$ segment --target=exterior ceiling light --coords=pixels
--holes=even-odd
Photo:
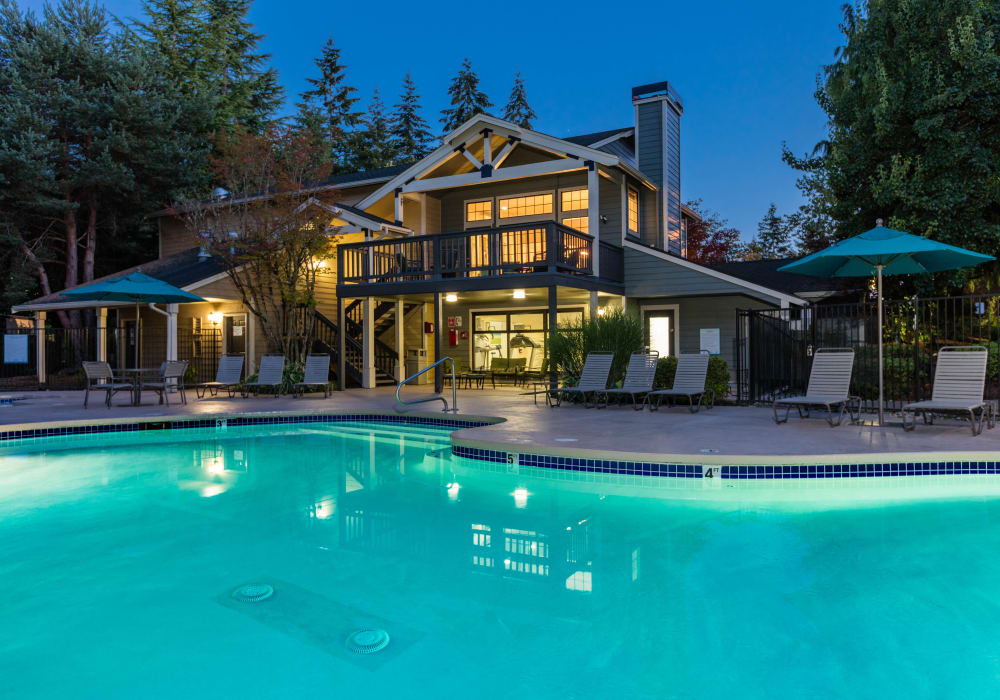
[[[457,295],[454,293],[449,293],[445,295],[445,301],[450,303],[457,302]]]
[[[513,299],[526,299],[526,291],[523,289],[513,289]]]

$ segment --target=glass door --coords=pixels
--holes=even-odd
[[[645,312],[646,339],[649,349],[658,352],[660,357],[676,354],[675,329],[674,310],[651,310]]]

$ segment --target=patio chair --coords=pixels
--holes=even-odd
[[[626,375],[622,388],[605,389],[596,393],[595,397],[604,395],[604,402],[599,408],[607,408],[611,396],[626,397],[631,398],[634,410],[641,410],[643,406],[645,395],[652,391],[659,354],[658,351],[632,352],[626,371]]]
[[[283,384],[283,374],[285,359],[283,355],[266,355],[261,358],[257,381],[244,383],[242,390],[244,399],[251,394],[257,396],[261,388],[274,388],[276,398],[280,395]]]
[[[681,398],[688,398],[690,413],[697,413],[706,397],[710,397],[710,403],[706,406],[709,410],[714,407],[715,391],[706,387],[707,373],[710,355],[706,353],[698,354],[679,354],[672,388],[656,390],[647,393],[645,400],[650,411],[657,411],[664,397],[672,404],[674,399]],[[654,406],[653,396],[656,400]]]
[[[585,363],[576,386],[560,386],[546,391],[546,401],[550,407],[556,407],[561,405],[562,400],[576,394],[581,395],[585,408],[590,408],[587,399],[588,395],[603,391],[607,388],[607,384],[614,356],[613,352],[598,351],[588,353]]]
[[[134,392],[135,385],[131,382],[124,382],[114,376],[109,363],[96,361],[84,361],[82,364],[86,379],[84,408],[88,408],[89,396],[90,391],[105,392],[105,403],[107,407],[111,408],[111,399],[114,394],[120,391]]]
[[[330,366],[330,354],[310,354],[306,359],[303,381],[296,383],[293,388],[293,397],[302,396],[307,388],[313,388],[317,387],[323,392],[324,398],[328,398],[330,391],[330,382],[329,378]]]
[[[916,414],[921,414],[925,424],[933,424],[935,414],[947,415],[952,414],[969,419],[974,437],[982,432],[984,423],[991,429],[996,425],[993,405],[983,400],[988,357],[987,348],[982,346],[950,346],[941,348],[938,353],[931,399],[908,404],[902,406],[903,428],[907,431],[915,430]],[[907,413],[912,413],[912,421],[907,423]]]
[[[161,364],[159,375],[157,379],[149,382],[140,379],[137,390],[140,404],[142,392],[148,389],[158,394],[160,404],[164,403],[169,406],[169,394],[171,389],[175,387],[181,398],[182,404],[186,404],[186,394],[184,382],[184,378],[188,365],[188,361],[166,361]]]
[[[221,389],[226,389],[231,399],[238,390],[244,362],[244,355],[224,355],[219,360],[216,377],[214,381],[200,383],[194,386],[198,399],[203,398],[207,391],[214,398]]]
[[[776,424],[787,423],[790,408],[796,407],[801,418],[808,418],[810,409],[814,407],[826,408],[827,413],[826,419],[832,428],[840,425],[846,412],[850,412],[852,422],[856,422],[859,416],[860,400],[856,397],[851,397],[849,393],[855,355],[852,348],[820,348],[815,351],[808,384],[805,395],[777,399],[773,402],[772,407]],[[784,417],[779,418],[778,411],[779,406],[785,407]],[[834,410],[838,407],[839,413],[834,421]]]

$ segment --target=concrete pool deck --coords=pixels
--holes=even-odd
[[[843,455],[859,461],[887,457],[910,459],[1000,459],[1000,427],[973,437],[966,422],[938,421],[933,427],[919,424],[915,432],[904,433],[896,416],[889,427],[844,424],[833,429],[820,417],[800,421],[794,413],[787,424],[774,425],[770,409],[724,406],[690,415],[686,408],[664,408],[654,414],[622,406],[599,410],[573,405],[551,408],[516,389],[505,388],[496,390],[460,390],[458,418],[497,417],[505,420],[499,424],[456,431],[452,439],[464,445],[513,452],[539,452],[555,455],[625,455],[635,458],[726,464],[766,461],[775,464],[809,461]],[[108,410],[99,399],[84,410],[82,391],[24,392],[24,399],[11,406],[0,406],[0,432],[57,425],[201,417],[282,412],[393,412],[396,406],[393,387],[336,392],[328,399],[311,395],[303,398],[279,397],[198,399],[190,391],[187,404],[157,405],[151,395],[141,407],[115,404]],[[446,418],[432,402],[411,407],[410,413]],[[428,387],[407,387],[405,398],[431,395]]]

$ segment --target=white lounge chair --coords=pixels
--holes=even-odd
[[[827,413],[827,421],[833,428],[840,425],[845,413],[849,411],[853,422],[859,418],[860,400],[849,395],[855,353],[851,348],[820,348],[815,351],[806,395],[776,399],[772,404],[774,419],[777,424],[787,422],[790,407],[797,407],[801,419],[809,417],[809,410],[814,407],[826,408]],[[779,418],[778,406],[784,407],[785,411],[783,418]],[[834,410],[838,408],[840,413],[834,421]]]
[[[707,374],[710,355],[705,353],[695,354],[679,354],[672,388],[656,390],[647,393],[645,401],[650,411],[657,411],[664,397],[672,403],[675,398],[687,398],[690,412],[696,413],[700,408],[706,396],[711,397],[707,409],[714,408],[715,394],[714,390],[706,388]],[[655,396],[655,406],[653,401]]]
[[[329,397],[330,383],[329,379],[330,365],[330,354],[310,354],[306,359],[303,381],[294,384],[295,397],[301,396],[307,388],[319,388],[323,393],[325,398]]]
[[[82,364],[86,379],[84,408],[88,408],[89,396],[90,391],[105,392],[105,405],[110,409],[112,394],[122,391],[127,391],[134,396],[135,385],[131,382],[126,382],[114,376],[110,364],[106,362],[84,361]]]
[[[603,407],[607,407],[611,396],[626,396],[631,398],[634,410],[641,410],[643,405],[642,399],[651,391],[653,387],[658,359],[658,351],[650,351],[646,352],[636,352],[631,355],[626,371],[626,375],[622,388],[604,389],[595,395],[604,397]]]
[[[243,398],[251,394],[256,396],[261,388],[274,388],[276,398],[280,396],[283,385],[283,373],[285,358],[280,355],[265,355],[261,359],[257,380],[252,382],[246,382],[243,386]]]
[[[614,357],[612,352],[599,351],[588,353],[585,363],[576,386],[562,386],[546,390],[546,399],[550,407],[561,405],[562,399],[578,394],[583,398],[584,406],[589,408],[587,398],[597,392],[603,391],[607,388],[607,384]]]
[[[988,359],[987,347],[979,346],[951,346],[941,348],[938,353],[931,399],[902,406],[903,427],[907,432],[915,429],[917,413],[922,414],[925,424],[933,424],[935,414],[947,415],[952,414],[969,419],[974,437],[982,432],[984,423],[991,429],[995,426],[995,416],[992,404],[984,400],[985,379]],[[907,423],[907,413],[913,414],[911,422]]]
[[[205,382],[195,385],[196,393],[199,398],[203,398],[207,391],[212,397],[217,395],[220,389],[226,389],[231,399],[239,387],[244,361],[244,355],[223,355],[219,360],[215,381]]]

